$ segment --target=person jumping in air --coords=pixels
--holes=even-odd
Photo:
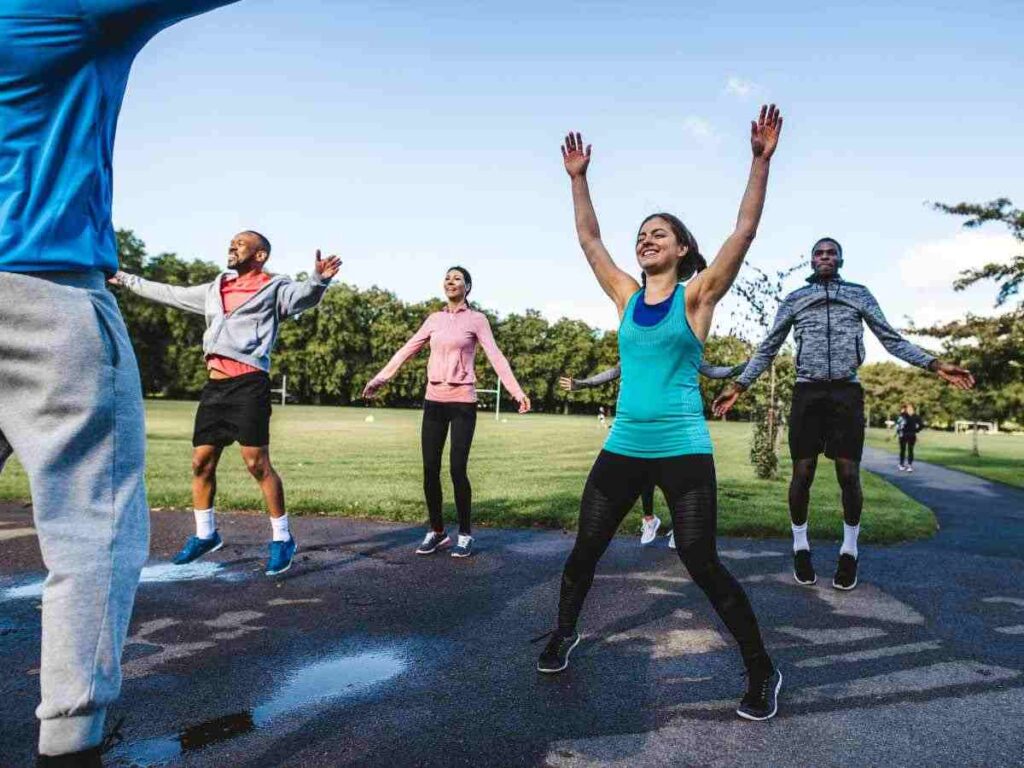
[[[887,321],[873,295],[865,286],[843,280],[838,273],[843,264],[843,249],[836,239],[824,236],[812,245],[812,273],[805,286],[787,295],[779,309],[772,328],[755,353],[743,374],[717,397],[712,408],[717,416],[725,416],[739,397],[767,369],[793,327],[796,344],[796,376],[789,425],[789,445],[793,468],[788,497],[793,536],[794,580],[803,585],[813,585],[817,580],[807,536],[809,494],[821,452],[834,461],[837,478],[841,487],[844,518],[844,536],[832,585],[838,590],[853,590],[858,578],[858,540],[863,501],[859,470],[865,434],[864,395],[856,373],[864,359],[863,326],[865,322],[890,353],[913,365],[930,370],[959,389],[971,389],[975,380],[967,370],[940,360],[903,338]]]
[[[336,255],[323,260],[318,250],[310,278],[299,282],[263,271],[272,249],[268,239],[253,230],[238,233],[229,244],[227,268],[210,283],[187,287],[157,283],[120,271],[110,280],[141,297],[186,311],[204,315],[207,328],[202,342],[209,378],[202,391],[193,432],[192,491],[196,531],[172,560],[177,565],[187,564],[224,546],[216,525],[214,507],[217,467],[224,447],[238,441],[244,463],[260,487],[271,522],[272,532],[266,575],[279,575],[290,568],[297,544],[290,532],[281,478],[271,464],[269,447],[271,406],[270,357],[278,335],[280,321],[317,305],[342,264]]]
[[[38,765],[95,768],[102,764],[100,751],[107,708],[119,697],[121,657],[141,571],[149,553],[149,516],[144,480],[145,438],[142,392],[136,360],[122,316],[103,279],[117,271],[117,245],[111,217],[115,131],[133,60],[152,38],[173,24],[233,2],[226,0],[2,0],[0,16],[0,470],[13,452],[25,468],[31,487],[35,528],[47,572],[42,601]]]
[[[596,566],[626,514],[649,482],[659,485],[669,502],[678,554],[696,585],[704,592],[738,644],[747,672],[748,687],[736,712],[746,719],[763,720],[775,716],[782,677],[766,651],[753,609],[743,589],[718,558],[716,540],[717,492],[712,446],[698,383],[698,370],[716,306],[732,285],[755,235],[762,214],[770,165],[782,128],[782,118],[775,106],[764,106],[751,127],[752,166],[735,227],[708,268],[692,234],[680,220],[667,212],[650,215],[640,223],[634,252],[645,277],[644,287],[614,263],[603,241],[586,179],[592,152],[578,132],[567,135],[561,152],[571,183],[577,233],[581,247],[602,289],[615,304],[621,319],[618,337],[622,378],[615,422],[586,482],[581,501],[577,538],[562,575],[557,625],[536,666],[539,672],[556,673],[567,668],[571,651],[581,642],[576,623],[594,578]]]
[[[646,484],[641,494],[641,502],[643,512],[640,535],[640,545],[645,546],[653,544],[662,521],[654,514],[654,482]],[[571,392],[600,386],[618,379],[621,374],[621,367],[617,365],[586,379],[575,379],[569,376],[559,377],[559,385],[563,390]],[[733,366],[714,366],[702,360],[699,367],[699,375],[712,379],[722,379],[735,377],[745,369],[746,362]],[[674,530],[668,536],[668,548],[675,549]]]
[[[395,376],[403,364],[429,343],[430,349],[421,436],[423,467],[423,483],[430,528],[416,551],[419,555],[428,555],[452,545],[443,521],[440,473],[444,444],[451,429],[450,473],[454,488],[459,530],[458,542],[451,554],[458,558],[471,556],[473,540],[471,524],[472,492],[468,474],[468,460],[476,425],[475,353],[479,343],[505,387],[519,405],[519,413],[527,413],[531,407],[530,401],[516,380],[508,362],[497,346],[486,316],[470,307],[467,298],[472,288],[471,275],[465,268],[457,266],[446,271],[443,288],[447,303],[443,309],[428,316],[420,328],[364,388],[363,399],[375,398],[382,387]]]
[[[895,431],[899,441],[900,453],[899,470],[913,473],[914,452],[917,436],[924,428],[924,424],[920,416],[916,414],[914,404],[902,404],[900,414],[895,423]]]

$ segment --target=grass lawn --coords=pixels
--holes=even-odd
[[[364,517],[420,523],[425,521],[419,432],[421,413],[415,410],[290,406],[275,408],[272,423],[272,458],[285,483],[289,511]],[[492,414],[481,413],[470,461],[475,523],[494,526],[574,528],[584,480],[606,434],[593,417],[510,414],[497,424]],[[789,537],[790,531],[786,502],[787,481],[757,481],[748,460],[750,428],[747,424],[714,422],[709,425],[715,446],[719,488],[719,533],[763,537]],[[190,508],[191,433],[196,403],[147,401],[148,466],[147,477],[150,504],[154,507]],[[865,541],[890,542],[929,536],[937,529],[932,513],[874,475],[864,473],[865,511],[862,536]],[[218,476],[218,509],[261,510],[259,490],[245,471],[236,447],[226,449]],[[830,461],[822,460],[812,496],[811,537],[841,538],[841,513],[838,488]],[[25,474],[15,464],[0,476],[0,499],[25,499],[29,493]],[[634,535],[639,525],[639,503],[621,530]],[[451,486],[445,475],[446,519],[454,520]],[[656,493],[656,510],[667,520],[663,499]],[[782,476],[788,478],[789,464],[785,456]]]
[[[1024,436],[1005,434],[978,434],[979,458],[971,455],[973,436],[969,434],[956,434],[942,431],[926,430],[919,434],[915,449],[915,459],[934,463],[989,479],[1024,488]],[[892,431],[874,428],[868,431],[867,444],[898,455],[899,444]]]

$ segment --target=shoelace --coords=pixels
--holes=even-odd
[[[763,678],[760,685],[759,697],[758,701],[767,701],[767,699],[771,681],[774,676],[774,671],[772,673]],[[749,673],[745,671],[739,673],[739,676],[748,678],[748,688],[745,699],[749,698],[753,688]]]
[[[458,540],[458,547],[468,547],[472,541],[472,537],[467,535],[459,535]]]

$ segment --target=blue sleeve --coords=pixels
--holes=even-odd
[[[168,27],[178,22],[238,1],[234,0],[79,0],[82,8],[99,28],[110,34],[142,43]]]

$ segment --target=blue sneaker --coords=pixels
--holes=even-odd
[[[472,552],[472,548],[473,536],[465,535],[460,534],[458,537],[457,544],[451,553],[451,557],[462,558],[471,556]]]
[[[286,541],[272,541],[269,546],[269,557],[267,567],[265,574],[269,576],[277,575],[286,571],[291,567],[292,562],[297,546],[293,535]]]
[[[172,563],[176,565],[182,565],[190,563],[198,559],[204,555],[218,550],[223,547],[223,540],[218,531],[215,530],[211,538],[203,539],[196,536],[191,536],[187,541],[184,547],[172,558]]]

